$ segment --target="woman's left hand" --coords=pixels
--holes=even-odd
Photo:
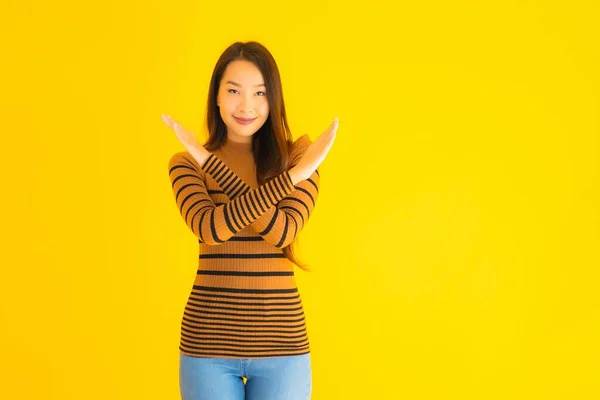
[[[193,133],[188,131],[182,126],[173,119],[170,115],[168,116],[161,114],[161,117],[167,126],[174,130],[178,138],[185,148],[196,160],[201,166],[210,154],[198,141]]]

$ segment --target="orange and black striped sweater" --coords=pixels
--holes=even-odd
[[[250,143],[240,143],[227,140],[223,146],[212,152],[201,166],[187,151],[173,154],[169,162],[169,175],[177,207],[185,223],[197,238],[199,245],[199,260],[197,274],[183,314],[181,324],[180,353],[195,357],[254,358],[305,354],[310,351],[302,302],[295,280],[293,264],[281,251],[299,234],[314,209],[319,189],[319,170],[314,171],[310,178],[293,185],[288,170],[258,186],[256,175],[256,166]],[[297,162],[311,142],[307,134],[295,140],[292,147],[290,168]]]

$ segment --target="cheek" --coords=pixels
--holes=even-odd
[[[234,113],[233,112],[222,105],[219,109],[221,118],[226,124],[231,124],[232,117],[230,116]]]
[[[223,113],[230,114],[234,112],[236,108],[236,105],[231,103],[232,102],[222,102],[220,108]]]
[[[265,103],[261,108],[261,115],[266,118],[268,116],[269,112],[269,107],[268,103]]]

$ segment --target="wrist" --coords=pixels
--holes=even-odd
[[[289,175],[294,186],[295,185],[302,180],[301,175],[300,177],[300,172],[296,166],[295,166],[288,170]]]
[[[203,166],[208,157],[211,153],[206,150],[202,145],[198,144],[189,148],[188,151],[201,167]]]

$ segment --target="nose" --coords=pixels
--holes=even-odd
[[[250,115],[246,115],[246,113],[252,114],[251,112],[253,109],[252,105],[253,105],[252,99],[247,97],[243,96],[241,101],[239,110],[241,115],[245,116],[243,117],[251,118],[251,116]]]

